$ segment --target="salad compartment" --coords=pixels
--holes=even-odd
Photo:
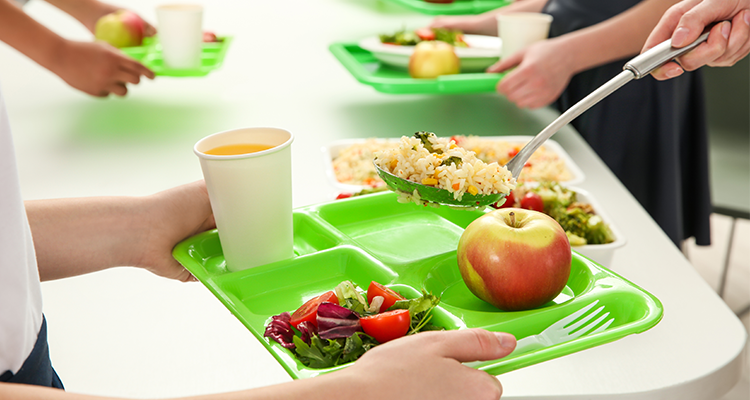
[[[317,369],[303,365],[291,351],[263,335],[271,316],[293,311],[308,300],[333,289],[347,279],[361,288],[367,288],[371,281],[379,282],[408,298],[417,298],[426,291],[442,298],[433,312],[432,323],[449,330],[478,327],[512,333],[519,339],[539,333],[551,324],[595,301],[604,306],[615,322],[599,333],[496,360],[468,364],[495,375],[561,356],[647,330],[661,320],[662,308],[658,299],[629,281],[574,251],[570,277],[564,291],[551,302],[537,309],[514,312],[502,311],[474,296],[465,285],[458,270],[456,251],[458,240],[468,224],[491,209],[468,211],[443,207],[437,208],[398,203],[396,193],[385,192],[299,208],[294,211],[295,256],[290,259],[235,272],[226,270],[217,231],[213,230],[189,238],[176,246],[173,252],[175,258],[211,291],[250,331],[293,378],[306,378],[342,368],[349,364]]]

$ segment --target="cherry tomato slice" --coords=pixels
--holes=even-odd
[[[514,207],[515,203],[515,200],[513,191],[512,191],[505,197],[505,202],[501,204],[503,205],[497,206],[497,203],[492,204],[492,207],[497,209],[500,208],[509,208]]]
[[[317,327],[317,310],[319,305],[324,302],[329,302],[338,304],[338,299],[336,295],[332,290],[323,294],[313,298],[304,303],[302,306],[292,313],[290,323],[292,325],[296,328],[301,322],[308,321]]]
[[[415,34],[421,39],[427,41],[435,40],[436,36],[434,31],[432,29],[428,28],[420,28],[415,31]]]
[[[384,300],[378,312],[383,312],[392,306],[396,301],[401,300],[405,300],[405,298],[398,293],[391,289],[374,281],[372,281],[369,286],[367,292],[367,297],[368,303],[372,303],[372,300],[377,296],[382,296]]]
[[[362,318],[359,321],[365,333],[373,337],[381,344],[403,336],[409,331],[411,317],[408,310],[404,309],[398,309]]]
[[[532,210],[540,212],[544,212],[544,204],[542,199],[540,195],[536,193],[532,192],[527,192],[521,200],[520,204],[521,208],[526,209]]]

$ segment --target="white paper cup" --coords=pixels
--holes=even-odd
[[[539,13],[515,12],[517,13],[502,14],[497,16],[499,36],[502,42],[501,53],[501,59],[509,56],[535,42],[544,40],[548,37],[550,25],[553,19],[551,15]]]
[[[202,26],[203,6],[195,4],[171,4],[157,6],[158,37],[161,45],[164,62],[167,67],[175,69],[191,69],[200,67],[201,63],[202,39],[203,35]]]
[[[199,157],[219,236],[228,271],[237,271],[293,257],[293,227],[291,161],[291,145],[294,136],[286,130],[274,128],[244,128],[217,133],[201,139],[194,147],[195,154]],[[211,155],[205,153],[217,147],[232,144],[257,144],[274,146],[270,149],[252,153],[236,155]]]

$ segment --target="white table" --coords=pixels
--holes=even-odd
[[[205,28],[236,36],[222,69],[202,79],[159,78],[133,88],[126,99],[95,100],[66,86],[61,80],[4,45],[0,45],[0,77],[13,128],[24,196],[28,199],[98,195],[143,195],[202,178],[199,165],[191,150],[194,143],[207,134],[243,126],[278,126],[296,134],[293,150],[294,207],[332,200],[334,189],[327,183],[319,148],[336,139],[409,135],[418,130],[429,130],[445,136],[456,134],[503,135],[534,135],[556,116],[551,110],[521,111],[495,94],[443,96],[389,96],[357,83],[326,49],[333,41],[354,41],[368,35],[426,23],[430,18],[370,0],[289,0],[282,3],[271,1],[207,1]],[[129,268],[118,268],[90,275],[42,284],[53,362],[69,391],[113,396],[154,397],[193,395],[254,387],[289,381],[288,375],[234,316],[200,284],[180,284]],[[664,319],[645,333],[502,375],[506,398],[627,399],[717,399],[739,380],[741,352],[747,342],[744,327],[572,128],[566,128],[554,137],[585,171],[586,181],[579,186],[593,194],[627,238],[629,244],[616,252],[611,268],[657,296],[664,305]],[[31,2],[26,11],[66,37],[88,40],[91,36],[69,17],[43,2]],[[154,22],[154,2],[133,0],[130,7]]]

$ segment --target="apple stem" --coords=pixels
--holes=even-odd
[[[511,211],[509,214],[510,220],[510,225],[514,227],[516,226],[515,215],[515,213]]]

